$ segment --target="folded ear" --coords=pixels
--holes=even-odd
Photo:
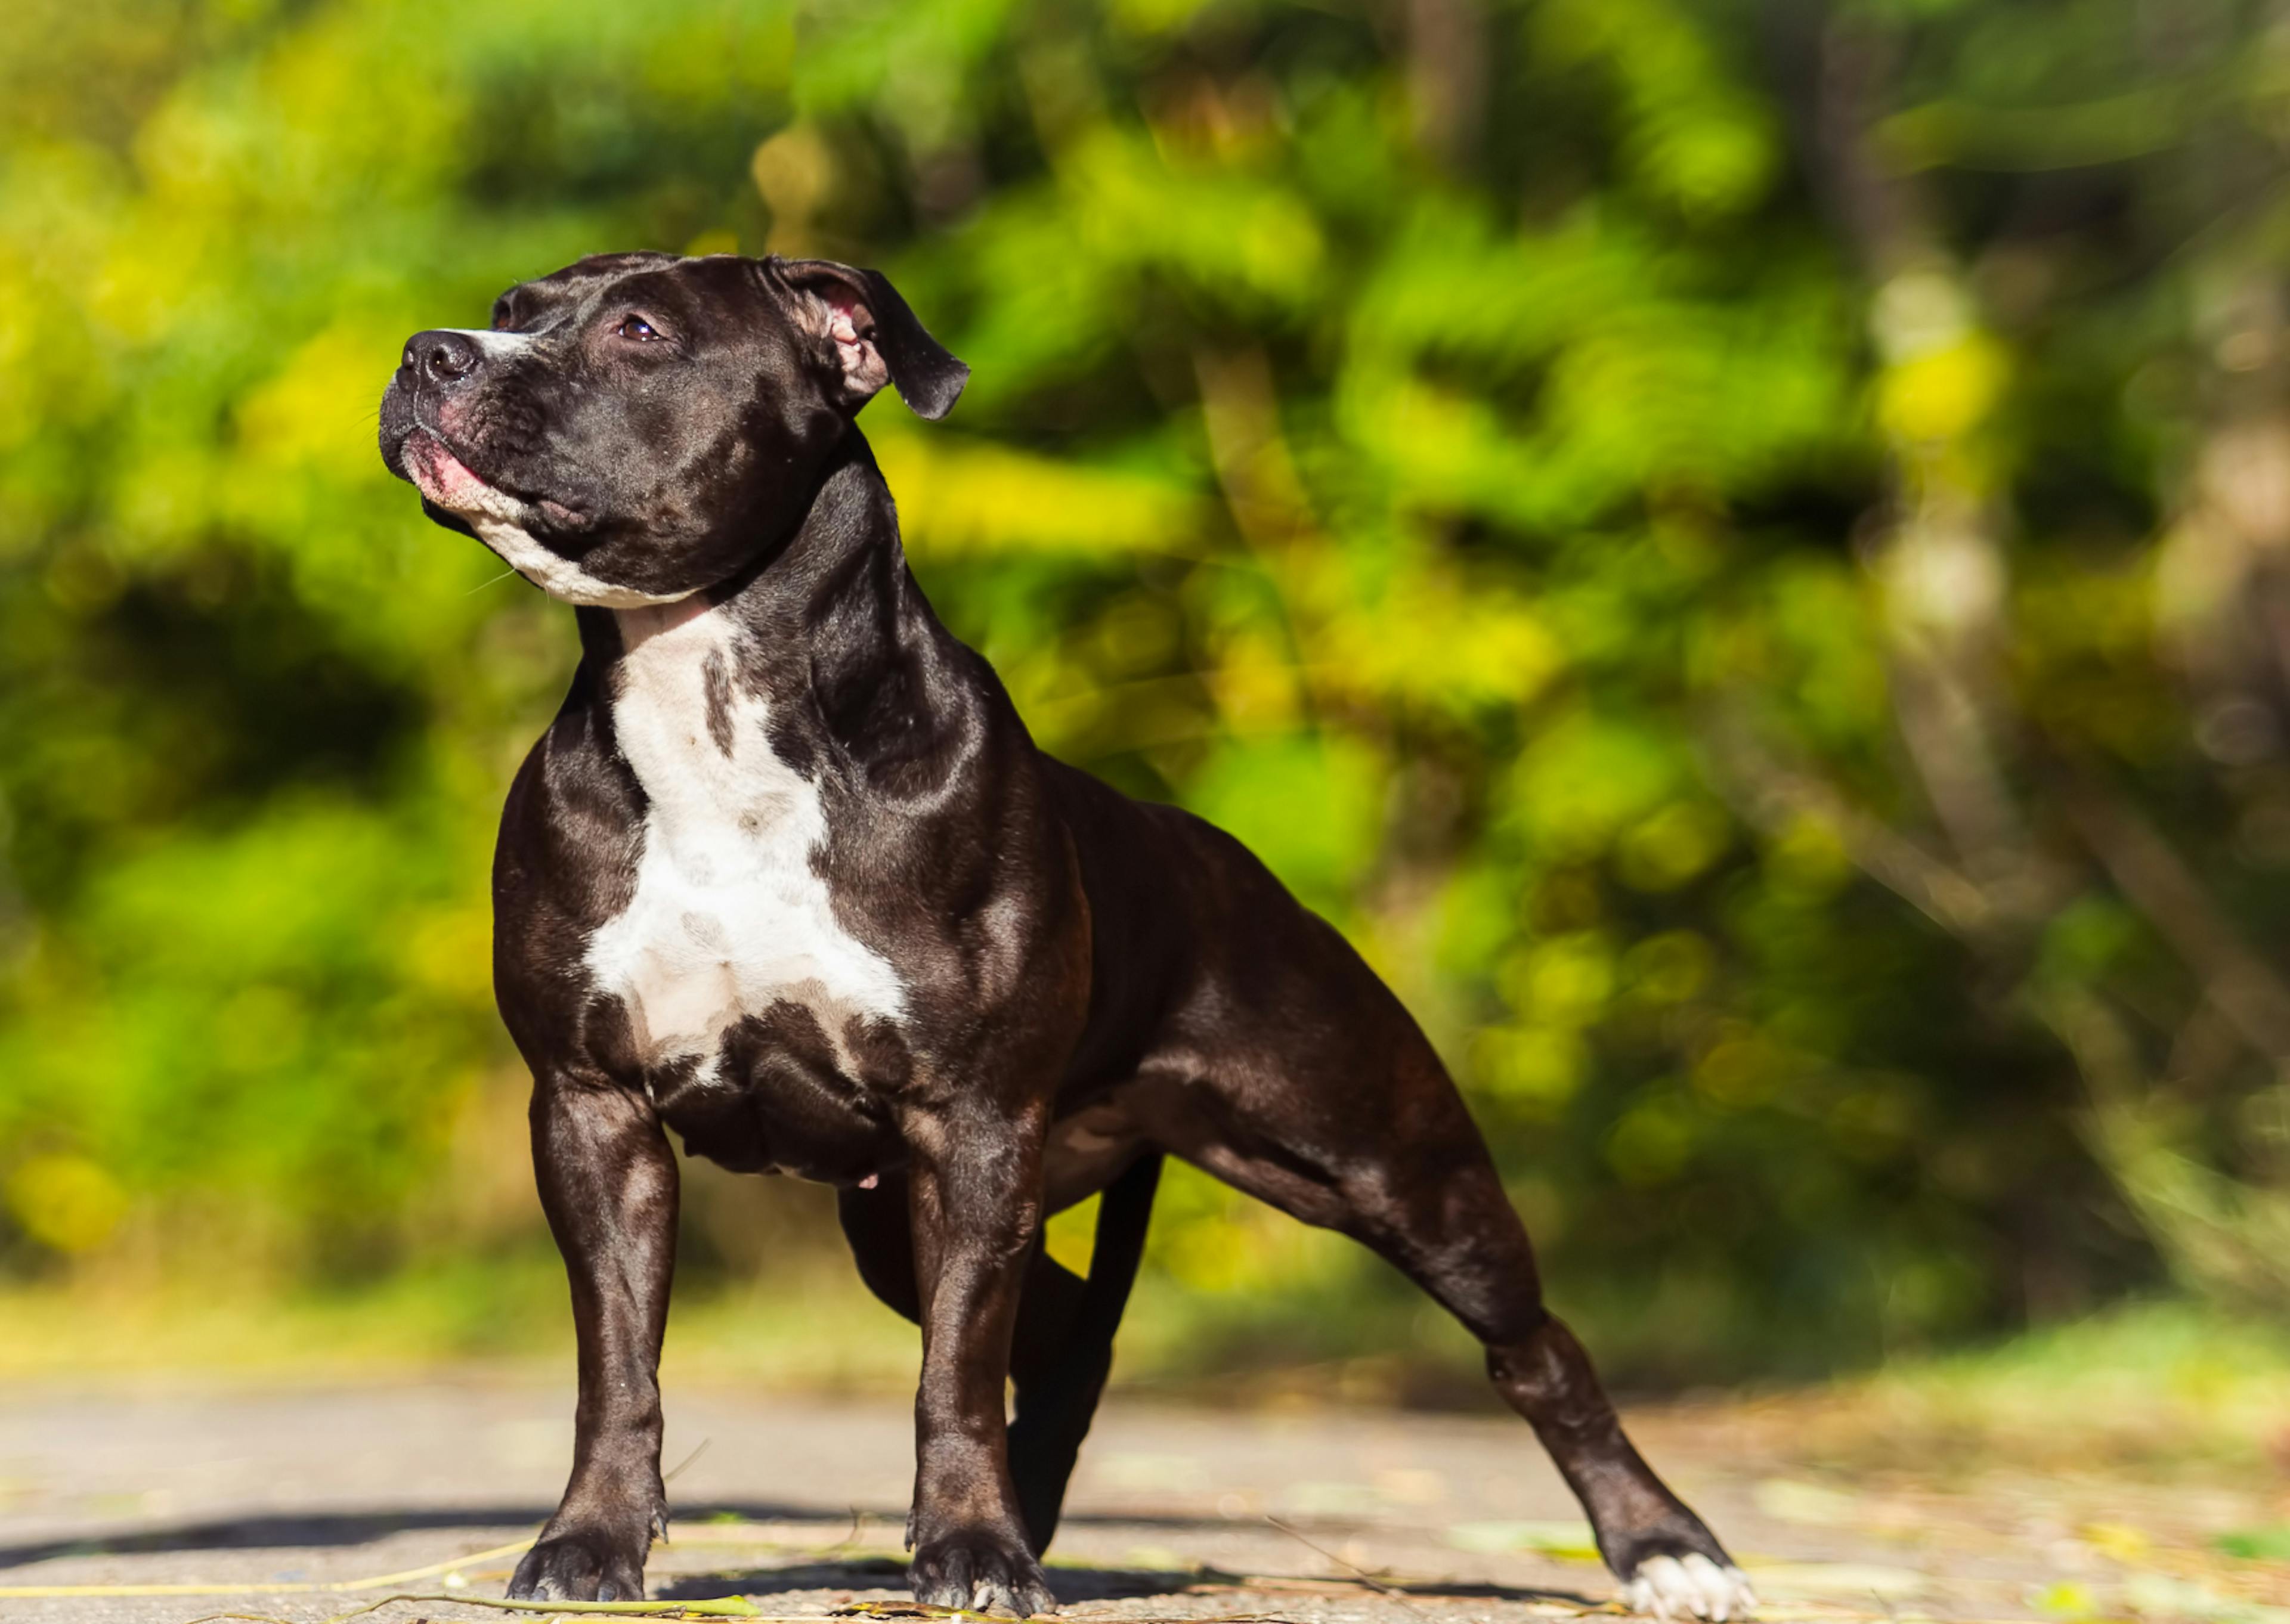
[[[840,368],[848,411],[855,412],[889,381],[912,410],[926,420],[940,420],[951,409],[969,376],[969,368],[942,348],[922,325],[902,297],[880,273],[824,260],[783,260],[775,256],[762,262],[767,283],[776,282],[786,296],[797,327],[831,347]]]

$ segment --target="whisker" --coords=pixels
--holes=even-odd
[[[511,568],[496,576],[478,584],[467,591],[462,596],[471,596],[516,574],[516,570]]]

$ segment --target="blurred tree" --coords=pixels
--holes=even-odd
[[[372,452],[372,406],[406,331],[476,316],[500,286],[597,248],[817,252],[884,265],[977,375],[949,427],[869,414],[925,587],[998,666],[1045,745],[1139,793],[1181,799],[1240,833],[1391,976],[1458,1068],[1549,1257],[1553,1290],[1640,1378],[1814,1371],[1910,1342],[2067,1313],[2164,1276],[2244,1301],[2290,1300],[2290,991],[2273,965],[2290,918],[2290,355],[2284,306],[2286,41],[2271,7],[2230,0],[1412,0],[1329,8],[1256,0],[862,0],[834,5],[323,0],[298,7],[28,0],[0,85],[0,1174],[10,1266],[28,1273],[216,1259],[332,1279],[532,1232],[519,1206],[468,1197],[450,1142],[513,1077],[485,996],[484,857],[500,791],[570,661],[569,619],[419,516]],[[1371,1265],[1303,1263],[1278,1221],[1181,1179],[1157,1229],[1156,1266],[1253,1334],[1298,1304],[1294,1347],[1338,1350],[1391,1292]]]

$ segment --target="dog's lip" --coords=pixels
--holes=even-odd
[[[431,505],[451,511],[497,510],[506,504],[525,511],[534,509],[556,529],[567,531],[581,529],[587,522],[579,509],[553,499],[531,497],[485,480],[473,471],[440,431],[424,423],[411,427],[400,444],[398,460],[407,478]]]
[[[427,426],[417,425],[408,431],[401,445],[400,458],[409,481],[433,504],[453,511],[484,504],[488,498],[497,499],[506,495],[476,476],[455,453],[440,434]]]

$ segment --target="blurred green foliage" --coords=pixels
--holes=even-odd
[[[484,868],[499,797],[571,664],[571,617],[420,516],[374,455],[373,405],[407,332],[477,319],[501,286],[605,248],[825,253],[885,267],[976,376],[948,426],[869,413],[920,577],[950,624],[994,659],[1045,745],[1140,794],[1182,800],[1244,836],[1392,979],[1454,1064],[1545,1252],[1552,1292],[1641,1378],[1813,1372],[1910,1344],[2058,1316],[2164,1279],[2235,1302],[2290,1300],[2290,996],[2275,967],[2290,920],[2290,333],[2284,309],[2290,45],[2266,6],[2231,0],[18,0],[0,83],[0,1266],[21,1276],[369,1281],[438,1257],[532,1252],[516,1070],[489,1008]],[[1156,1234],[1158,1277],[1298,1353],[1346,1351],[1401,1289],[1197,1178],[1173,1180]],[[718,1191],[693,1207],[699,1271],[769,1278],[825,1231],[742,1243],[755,1210]]]

